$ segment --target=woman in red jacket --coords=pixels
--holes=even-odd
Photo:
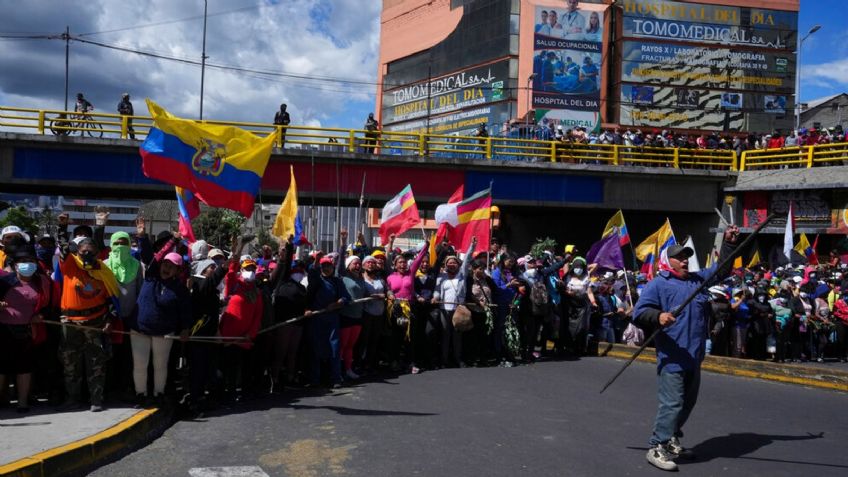
[[[256,282],[257,263],[252,259],[244,259],[240,264],[234,260],[230,262],[230,268],[226,278],[227,304],[225,310],[221,317],[219,329],[221,337],[242,337],[247,339],[231,344],[224,344],[222,352],[222,370],[226,387],[230,395],[238,398],[237,390],[241,384],[242,369],[261,324],[264,306],[262,293],[258,288]],[[242,247],[240,243],[239,250],[234,251],[234,256],[240,256]]]

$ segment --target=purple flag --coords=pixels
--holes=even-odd
[[[591,247],[586,256],[588,264],[594,263],[598,263],[598,270],[620,270],[624,269],[624,264],[623,257],[617,234],[611,234],[595,243]]]

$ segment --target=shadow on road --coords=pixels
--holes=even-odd
[[[697,457],[691,463],[703,463],[719,458],[755,460],[759,461],[818,466],[848,469],[848,465],[844,465],[816,462],[777,459],[758,457],[747,457],[762,448],[779,441],[802,441],[820,439],[825,438],[823,433],[816,434],[808,433],[804,435],[772,435],[752,433],[732,433],[727,435],[710,438],[696,445],[691,449]],[[682,459],[678,464],[687,464]]]
[[[401,411],[388,411],[380,410],[360,409],[338,406],[319,406],[294,404],[289,406],[290,408],[298,410],[304,410],[325,409],[334,411],[341,415],[364,416],[432,416],[437,414],[432,413],[428,413]]]

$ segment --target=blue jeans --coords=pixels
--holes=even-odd
[[[658,376],[658,410],[652,435],[649,441],[650,446],[667,443],[674,436],[683,437],[682,429],[696,403],[700,384],[700,368],[690,371],[671,372],[664,368]]]

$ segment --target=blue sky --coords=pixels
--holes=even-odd
[[[848,3],[844,0],[801,0],[801,9],[799,17],[799,34],[803,36],[815,25],[819,24],[822,28],[807,39],[801,48],[801,101],[807,102],[815,99],[848,91],[848,29],[848,21],[845,14]]]

